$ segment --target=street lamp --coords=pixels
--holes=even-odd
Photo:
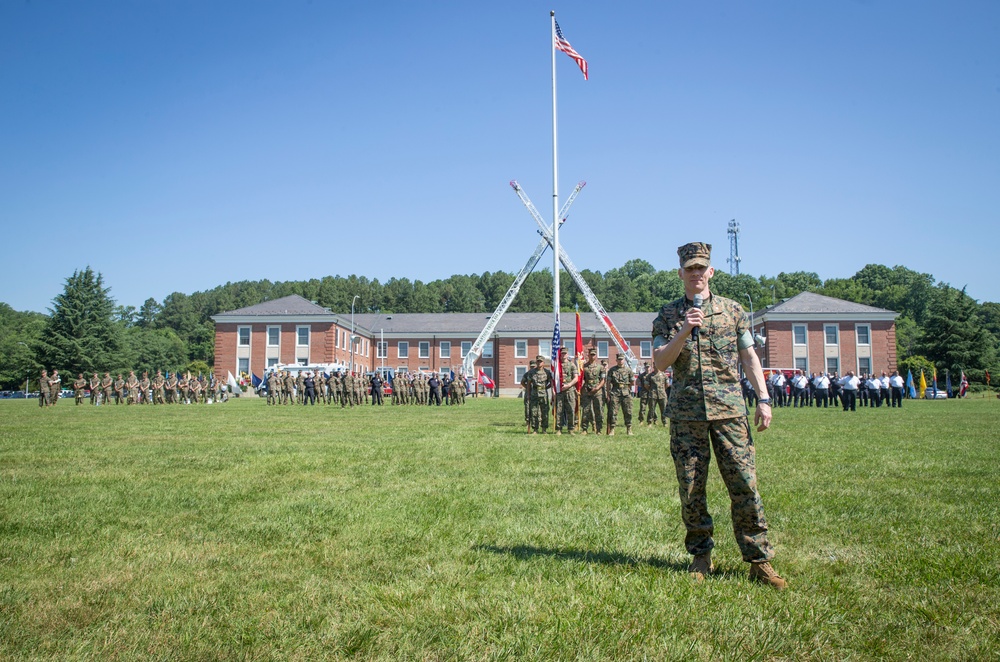
[[[352,300],[351,315],[351,321],[352,325],[350,341],[351,345],[350,369],[352,376],[354,372],[354,348],[356,340],[355,331],[354,314],[355,302],[361,295],[354,295]]]

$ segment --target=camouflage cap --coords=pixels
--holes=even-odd
[[[595,348],[591,348],[588,350],[588,354],[591,355],[595,355],[597,354],[597,350]]]
[[[545,361],[545,357],[542,355],[540,354],[536,356],[536,361],[539,362],[543,362]]]
[[[710,266],[711,253],[712,245],[701,242],[692,242],[682,246],[677,249],[681,268],[686,268],[690,266],[698,265],[707,267]]]
[[[535,360],[532,360],[528,362],[530,366],[534,366],[536,365],[536,361]]]
[[[616,359],[624,359],[625,357],[625,355],[624,354],[619,352],[619,353],[616,354]]]

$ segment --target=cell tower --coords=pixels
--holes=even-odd
[[[738,249],[739,223],[734,219],[729,221],[727,234],[728,233],[730,245],[730,256],[728,260],[730,267],[730,275],[735,276],[740,274],[740,258]]]

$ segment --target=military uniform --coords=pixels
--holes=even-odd
[[[42,370],[39,379],[39,392],[38,399],[40,407],[46,407],[49,403],[49,379],[47,370]]]
[[[121,404],[126,401],[126,394],[125,381],[119,373],[117,380],[114,381],[113,386],[115,401],[116,404]],[[108,404],[110,404],[110,400],[108,400]]]
[[[522,378],[520,384],[523,390],[524,420],[529,432],[531,431],[530,415],[531,383],[527,378],[530,371],[534,370],[537,363],[533,360],[529,362],[529,369]]]
[[[74,383],[74,396],[76,405],[82,405],[84,398],[84,392],[87,386],[87,380],[80,373]]]
[[[585,435],[589,426],[592,426],[598,435],[602,432],[604,425],[603,407],[604,393],[604,385],[606,374],[602,366],[595,360],[584,364],[581,376],[583,380],[583,386],[580,393],[581,429]],[[595,351],[591,351],[591,356],[597,355]]]
[[[634,380],[634,372],[623,362],[614,366],[608,372],[606,380],[608,384],[610,401],[608,414],[609,422],[609,435],[613,435],[617,424],[619,408],[622,411],[628,434],[632,434],[633,399],[632,394],[632,388]],[[619,353],[617,358],[624,359],[624,355]]]
[[[636,381],[637,394],[639,399],[639,421],[640,425],[644,424],[646,420],[650,397],[649,390],[649,386],[647,380],[650,374],[648,367],[648,363],[644,363],[643,371],[637,376]]]
[[[665,410],[667,395],[667,376],[665,372],[659,371],[653,371],[647,376],[646,380],[649,397],[648,412],[646,422],[651,425],[655,425],[657,418],[657,409],[659,409],[659,415],[661,423],[665,426],[667,422],[665,415]]]
[[[89,382],[90,390],[90,403],[93,405],[97,405],[100,400],[101,390],[101,382],[98,373],[94,372]],[[110,405],[110,400],[106,402]]]
[[[549,424],[549,408],[548,389],[553,385],[553,374],[544,367],[544,357],[540,355],[536,357],[536,367],[528,372],[525,377],[530,386],[530,407],[529,418],[531,433],[537,433],[540,427],[543,433],[547,431]]]
[[[712,517],[708,511],[706,495],[709,462],[713,448],[724,481],[730,495],[733,529],[744,560],[753,563],[751,577],[784,589],[785,583],[767,563],[775,554],[767,539],[767,525],[757,487],[754,449],[738,374],[739,351],[754,347],[745,312],[738,302],[718,296],[710,296],[701,306],[704,316],[697,339],[689,333],[673,363],[673,382],[667,406],[670,422],[671,451],[678,481],[683,520],[687,531],[685,542],[688,552],[696,556],[690,572],[697,575],[711,571],[710,553],[714,546]],[[653,323],[652,334],[656,348],[666,345],[682,331],[691,301],[683,297],[662,307]],[[683,246],[678,250],[683,274],[686,268],[709,267],[711,245],[696,243]]]
[[[562,378],[559,392],[556,397],[557,406],[556,421],[557,434],[561,433],[564,422],[569,433],[574,433],[576,425],[576,412],[577,396],[576,381],[580,370],[575,360],[567,357],[563,359],[561,364]],[[566,356],[565,350],[560,350],[561,355]]]

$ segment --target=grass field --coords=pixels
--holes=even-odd
[[[759,480],[780,570],[791,586],[784,593],[750,583],[732,535],[725,491],[714,465],[708,494],[716,525],[716,574],[700,585],[690,581],[666,430],[640,429],[635,437],[525,436],[520,401],[479,399],[461,408],[269,408],[255,399],[208,406],[76,407],[68,400],[42,411],[35,401],[0,401],[0,659],[472,659],[655,660],[876,659],[976,660],[1000,657],[1000,465],[997,461],[1000,401],[908,402],[903,410],[778,409],[773,429],[757,436]]]

